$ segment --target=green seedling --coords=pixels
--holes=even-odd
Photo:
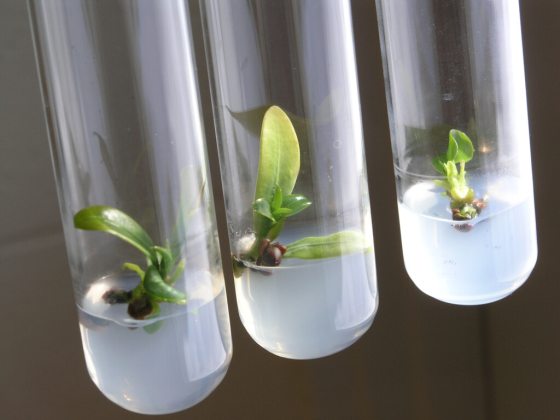
[[[434,183],[445,190],[445,194],[450,198],[450,205],[453,219],[458,221],[471,220],[477,217],[486,205],[485,200],[475,198],[475,191],[468,185],[465,167],[466,163],[472,160],[474,153],[474,149],[471,139],[463,132],[452,128],[449,133],[449,141],[447,153],[440,155],[433,159],[432,163],[437,172],[445,176],[446,180],[436,180]]]
[[[287,114],[277,106],[271,106],[264,114],[261,131],[260,144],[260,155],[254,200],[252,205],[253,215],[253,228],[255,239],[249,251],[245,254],[234,257],[234,272],[238,277],[244,269],[244,260],[260,266],[278,266],[284,258],[311,259],[329,258],[357,252],[364,252],[370,249],[361,233],[354,231],[344,231],[329,235],[317,237],[306,237],[289,244],[284,245],[274,241],[280,234],[288,218],[306,210],[312,203],[306,196],[293,193],[300,169],[300,149],[296,132]]]
[[[115,236],[128,243],[139,250],[146,257],[146,267],[143,268],[136,264],[126,262],[122,265],[123,269],[136,273],[140,279],[139,283],[133,290],[108,290],[103,296],[104,301],[111,304],[120,303],[128,303],[128,314],[133,318],[141,320],[156,317],[159,313],[159,304],[163,302],[177,304],[186,304],[187,298],[185,294],[177,290],[173,286],[183,271],[185,264],[185,260],[173,254],[169,248],[155,245],[146,231],[131,217],[118,209],[106,206],[92,206],[80,210],[74,217],[74,226],[79,229],[104,232]]]

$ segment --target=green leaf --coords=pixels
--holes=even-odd
[[[275,219],[278,220],[295,215],[302,211],[308,207],[312,204],[310,200],[306,197],[302,195],[291,194],[283,198],[282,207],[273,210],[272,214]]]
[[[317,237],[309,237],[303,238],[290,244],[286,245],[287,250],[283,257],[286,258],[309,259],[315,259],[328,258],[360,252],[365,252],[370,248],[365,238],[362,233],[355,231],[342,231],[330,235]]]
[[[79,229],[106,232],[116,236],[134,246],[147,256],[153,259],[154,255],[152,251],[153,243],[150,237],[142,227],[132,218],[125,213],[117,209],[107,206],[93,206],[83,209],[74,215],[74,226]]]
[[[253,204],[253,208],[256,213],[268,219],[273,222],[277,222],[276,221],[271,212],[271,207],[269,203],[266,199],[262,198],[258,198]]]
[[[282,204],[283,197],[282,188],[278,186],[277,185],[274,193],[273,198],[270,204],[270,208],[274,210],[280,208]]]
[[[446,175],[446,165],[445,167],[446,161],[446,155],[439,155],[432,160],[432,164],[436,171],[442,175]]]
[[[157,255],[158,257],[159,271],[164,279],[170,271],[173,259],[172,253],[169,249],[158,246],[153,246],[152,249]]]
[[[274,209],[273,216],[276,220],[279,220],[285,218],[289,216],[293,213],[293,210],[289,208],[279,208],[275,210]]]
[[[294,194],[290,194],[283,199],[282,207],[288,208],[292,210],[291,215],[294,215],[304,210],[313,203],[306,197],[302,195]]]
[[[449,181],[450,181],[457,178],[458,174],[457,168],[455,163],[452,161],[450,161],[445,163],[445,172]]]
[[[274,224],[273,224],[266,235],[266,238],[272,241],[277,238],[280,233],[283,229],[285,220],[281,220]]]
[[[280,187],[284,195],[291,194],[297,179],[300,167],[300,153],[298,139],[292,123],[286,113],[280,107],[272,106],[266,112],[263,119],[261,134],[260,155],[256,186],[255,199],[264,198],[270,203],[273,199],[276,187]]]
[[[122,269],[125,270],[133,271],[134,272],[142,279],[144,278],[145,273],[137,264],[129,263],[125,263],[122,265]]]
[[[451,129],[449,135],[451,145],[452,140],[456,145],[457,149],[454,155],[454,158],[448,160],[453,160],[456,162],[466,162],[470,161],[473,157],[474,153],[474,148],[472,142],[468,136],[463,132],[459,130]]]
[[[157,302],[166,302],[178,304],[186,304],[186,295],[180,292],[164,282],[159,272],[155,266],[150,266],[146,272],[143,283],[144,290],[145,290],[149,297]]]

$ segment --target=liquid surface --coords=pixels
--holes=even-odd
[[[262,267],[244,270],[243,275],[235,280],[237,301],[241,319],[245,327],[254,340],[268,351],[283,357],[295,359],[308,359],[326,356],[348,347],[367,331],[377,310],[378,300],[374,257],[373,252],[353,254],[335,258],[309,261],[284,259],[278,268]],[[301,231],[294,232],[286,231],[279,239],[281,243],[287,243],[308,235]]]
[[[135,412],[146,414],[163,414],[183,410],[203,400],[223,379],[231,358],[231,342],[225,294],[222,280],[215,281],[208,272],[200,272],[189,275],[187,291],[188,303],[184,305],[161,304],[161,314],[156,320],[138,321],[128,317],[126,304],[106,304],[101,297],[105,291],[114,288],[131,289],[138,284],[138,277],[103,277],[91,286],[82,303],[78,307],[83,346],[88,370],[92,379],[105,396],[122,407]]]
[[[516,290],[528,277],[536,261],[537,253],[534,206],[531,194],[519,194],[522,185],[513,177],[498,178],[482,192],[482,182],[475,178],[468,180],[480,197],[487,195],[487,206],[478,217],[470,221],[452,221],[448,196],[442,195],[442,189],[437,187],[430,181],[422,181],[415,184],[404,193],[403,200],[399,205],[402,244],[406,269],[415,284],[425,293],[439,300],[459,304],[481,304],[501,299]]]

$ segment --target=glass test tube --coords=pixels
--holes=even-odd
[[[535,218],[519,7],[517,0],[376,0],[385,68],[388,107],[398,198],[403,253],[407,272],[420,290],[437,299],[456,304],[481,304],[498,300],[510,294],[523,284],[533,269],[537,256]]]
[[[190,407],[205,398],[222,380],[230,362],[232,350],[227,306],[199,103],[198,87],[193,63],[189,16],[182,0],[32,0],[30,6],[63,224],[86,362],[91,378],[106,397],[128,410],[146,414],[170,413]]]
[[[279,356],[296,359],[307,359],[325,356],[346,348],[364,334],[371,324],[377,309],[378,301],[371,220],[350,9],[350,1],[280,0],[204,0],[203,11],[213,91],[215,119],[232,254],[236,273],[235,286],[241,320],[252,338],[265,349]]]

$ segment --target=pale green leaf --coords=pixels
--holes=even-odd
[[[276,187],[280,187],[284,195],[291,194],[297,179],[300,167],[300,153],[298,139],[292,123],[286,113],[280,107],[272,106],[266,112],[263,119],[261,134],[259,165],[256,186],[255,199],[264,198],[270,203],[273,198]]]
[[[137,264],[131,263],[125,263],[122,265],[122,269],[135,272],[141,279],[144,277],[145,273]]]
[[[74,215],[74,226],[79,229],[96,231],[100,231],[112,234],[129,243],[138,249],[148,257],[154,258],[154,254],[152,250],[153,243],[150,237],[136,221],[125,213],[115,208],[107,206],[93,206],[83,209]]]
[[[362,233],[355,231],[343,231],[329,235],[317,237],[306,237],[285,246],[287,250],[283,258],[312,259],[318,259],[335,257],[360,252],[364,252],[369,251],[370,247],[366,239]]]
[[[282,190],[279,186],[277,186],[274,193],[272,200],[270,204],[271,209],[277,209],[281,207],[283,199],[283,195]]]
[[[432,160],[432,164],[435,170],[441,174],[446,176],[446,165],[445,167],[446,159],[446,155],[439,155]]]

